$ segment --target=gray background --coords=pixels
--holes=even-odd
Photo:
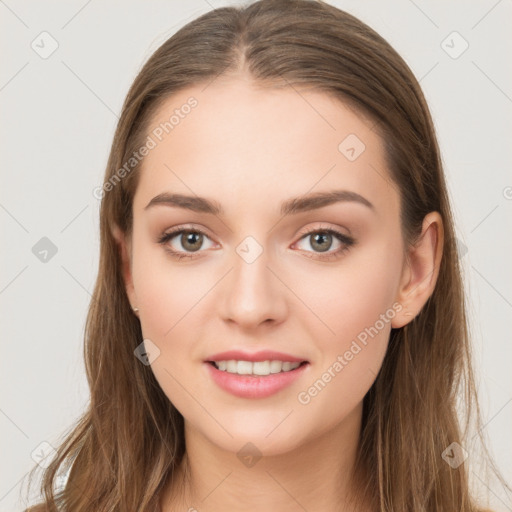
[[[0,0],[0,33],[3,60],[0,72],[0,102],[2,107],[0,217],[2,239],[0,285],[0,309],[2,332],[0,427],[2,448],[0,511],[21,510],[19,495],[24,477],[32,467],[43,442],[56,446],[61,436],[84,409],[88,396],[82,357],[82,339],[85,317],[99,259],[98,201],[91,192],[101,183],[115,126],[125,94],[139,68],[157,47],[185,23],[214,7],[240,4],[212,0],[123,2],[93,0],[61,2]],[[485,430],[498,463],[509,483],[512,479],[512,406],[510,321],[512,308],[511,266],[512,200],[511,150],[512,98],[511,34],[512,4],[511,0],[459,1],[328,1],[332,4],[353,13],[381,33],[403,56],[421,82],[435,120],[455,214],[466,283]],[[512,510],[511,500],[499,486],[491,485],[494,510]],[[58,250],[55,255],[34,254],[46,247],[46,236]],[[51,49],[52,37],[59,48],[45,59],[40,54]]]

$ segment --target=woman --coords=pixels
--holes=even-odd
[[[263,0],[244,7],[215,9],[185,26],[159,48],[140,71],[125,100],[102,186],[100,267],[86,326],[86,367],[91,393],[90,408],[60,448],[44,479],[45,504],[33,510],[106,511],[245,510],[482,511],[470,492],[466,459],[470,451],[455,409],[461,392],[466,404],[465,428],[476,404],[462,286],[452,215],[433,124],[420,87],[402,58],[375,32],[356,18],[325,3],[305,0]],[[61,469],[70,470],[65,488],[55,495],[51,485]]]

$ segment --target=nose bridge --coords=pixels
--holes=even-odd
[[[286,311],[285,302],[285,291],[282,284],[268,267],[273,268],[271,255],[272,251],[269,247],[264,247],[265,241],[259,242],[254,236],[246,236],[235,248],[235,254],[233,254],[233,269],[228,280],[228,289],[226,295],[224,317],[241,324],[251,324],[256,325],[269,319],[281,320]]]

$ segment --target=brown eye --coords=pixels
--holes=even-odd
[[[181,234],[180,241],[182,246],[185,250],[190,251],[196,251],[200,249],[203,243],[203,235],[200,233],[192,231],[185,231]]]

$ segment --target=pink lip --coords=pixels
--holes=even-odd
[[[241,360],[255,362],[259,362],[269,360],[277,360],[285,362],[302,362],[306,359],[293,356],[289,354],[282,353],[269,350],[265,350],[253,353],[252,354],[237,350],[231,350],[216,354],[215,354],[206,359],[206,361],[214,361]]]
[[[222,389],[238,397],[245,398],[264,398],[272,395],[290,385],[304,373],[310,364],[304,364],[293,370],[264,376],[241,375],[229,373],[218,369],[211,363],[205,362],[207,370],[215,383]],[[239,357],[241,353],[238,353],[237,359],[247,360],[245,354],[244,358]],[[284,360],[290,361],[287,356]],[[222,355],[224,358],[224,353],[215,356]],[[257,357],[254,353],[252,357]]]

